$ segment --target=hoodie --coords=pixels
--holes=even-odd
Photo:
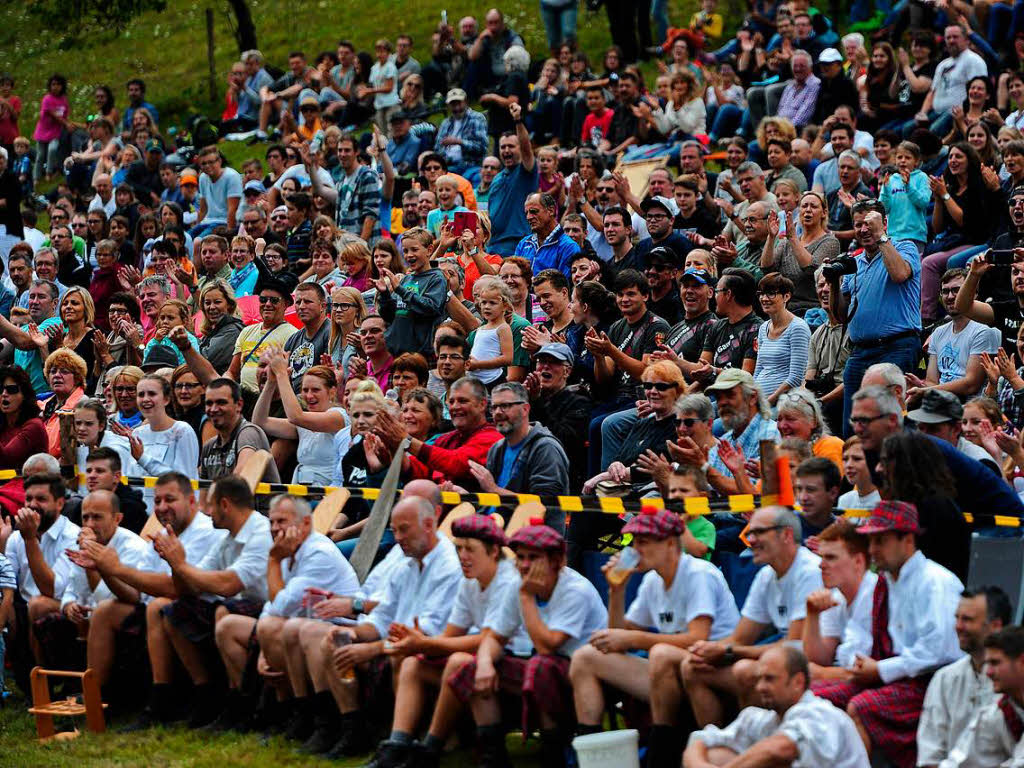
[[[440,269],[430,269],[423,272],[405,275],[395,290],[382,292],[377,295],[378,309],[381,316],[389,325],[386,334],[387,346],[392,355],[397,356],[405,352],[419,352],[429,360],[433,358],[432,346],[435,329],[444,316],[447,303],[448,284]]]
[[[568,495],[570,491],[569,480],[569,462],[565,451],[558,439],[543,424],[533,423],[518,452],[509,480],[504,486],[509,492],[534,494],[542,496]],[[487,456],[486,466],[496,479],[502,474],[506,456],[507,440],[503,438],[491,446]],[[564,531],[565,515],[563,510],[552,508],[546,511],[545,523],[559,531]]]

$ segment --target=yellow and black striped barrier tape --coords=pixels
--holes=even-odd
[[[621,515],[638,512],[646,508],[669,508],[693,515],[707,515],[721,513],[749,513],[762,506],[774,503],[774,497],[739,494],[716,500],[700,497],[668,502],[660,498],[626,499],[615,497],[579,496],[543,496],[531,494],[458,493],[444,490],[441,501],[449,507],[466,501],[478,507],[513,507],[526,503],[539,503],[547,508],[556,509],[569,513],[597,513]],[[259,483],[254,490],[257,495],[291,494],[298,496],[323,497],[339,488],[332,486],[310,486],[299,484]],[[976,522],[1003,527],[1021,527],[1022,521],[1016,516],[963,513],[968,522]],[[381,493],[379,488],[347,488],[352,497],[375,501]],[[123,477],[122,482],[131,486],[151,488],[156,484],[157,477]],[[863,509],[840,509],[835,511],[846,517],[865,517],[870,511]],[[14,470],[2,470],[0,474],[0,482],[18,476]],[[199,489],[211,486],[210,480],[192,480],[193,488]]]

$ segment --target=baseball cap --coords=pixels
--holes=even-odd
[[[561,362],[568,363],[573,363],[575,358],[570,348],[566,344],[559,342],[550,342],[540,347],[535,356],[535,357],[546,356],[551,357]]]
[[[952,421],[959,422],[963,415],[963,407],[957,395],[948,391],[936,389],[929,389],[924,394],[918,408],[907,413],[907,417],[920,424],[938,424]]]
[[[666,264],[676,268],[681,267],[681,260],[678,253],[672,248],[665,246],[656,246],[648,253],[647,258],[648,264],[655,261]]]
[[[684,271],[681,280],[689,277],[704,285],[710,285],[714,283],[714,279],[707,270],[700,268],[691,268]]]
[[[634,517],[623,527],[622,532],[637,535],[651,535],[661,540],[680,535],[683,530],[683,524],[679,515],[667,509],[652,509],[648,508]]]
[[[313,106],[319,108],[319,103],[316,97],[312,96],[307,96],[302,99],[300,103],[300,107]]]
[[[412,116],[406,110],[400,110],[393,113],[389,118],[389,123],[398,122],[408,120],[412,120]]]
[[[257,194],[262,194],[265,190],[264,186],[260,181],[256,180],[249,180],[244,186],[244,192],[247,193],[251,191]]]
[[[714,382],[705,388],[705,392],[712,391],[727,391],[739,385],[744,384],[751,386],[755,386],[755,382],[752,374],[739,368],[727,368],[720,373]]]
[[[842,62],[843,58],[839,51],[834,48],[825,48],[819,56],[819,63],[835,63]]]
[[[150,138],[146,143],[145,148],[147,152],[158,152],[163,154],[164,150],[163,146],[159,140],[154,138]]]
[[[857,528],[858,532],[865,535],[890,531],[906,533],[920,533],[922,530],[919,524],[918,510],[914,504],[900,501],[886,500],[878,503],[867,518]]]
[[[445,103],[448,104],[458,101],[467,101],[467,95],[466,91],[460,88],[451,88],[446,95]]]
[[[820,307],[815,307],[808,310],[807,311],[804,316],[804,320],[812,331],[828,322],[828,316],[826,311]]]
[[[642,212],[647,213],[651,208],[660,207],[673,218],[679,213],[678,206],[674,200],[663,196],[646,197],[641,204]]]
[[[180,176],[180,184],[182,185],[189,184],[198,185],[198,177],[195,171],[191,170],[184,170]]]
[[[179,364],[178,357],[174,350],[164,344],[157,344],[152,347],[147,354],[141,366],[142,369],[147,372],[166,367],[176,368]]]

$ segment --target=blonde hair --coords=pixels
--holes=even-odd
[[[168,299],[160,308],[160,312],[167,306],[177,307],[182,324],[187,330],[191,331],[192,317],[191,312],[188,306],[184,301],[177,299]]]
[[[344,244],[339,253],[340,258],[349,264],[350,260],[362,261],[368,270],[372,262],[372,254],[366,243],[361,239],[354,239]]]
[[[233,290],[228,282],[222,279],[217,279],[205,285],[199,295],[198,306],[201,311],[204,307],[204,302],[207,294],[214,290],[218,290],[224,295],[228,310],[227,315],[238,317],[237,302]],[[203,321],[200,330],[201,335],[206,336],[213,332],[213,325],[203,311]],[[243,239],[236,236],[235,240]],[[252,240],[249,237],[244,239]]]
[[[349,396],[349,405],[350,407],[357,402],[373,402],[378,408],[384,406],[385,399],[383,393],[375,380],[371,378],[367,378],[360,381],[356,388]]]
[[[62,347],[49,354],[44,363],[43,369],[44,375],[47,379],[54,368],[59,368],[70,371],[75,377],[77,386],[84,386],[88,374],[86,362],[75,352],[67,348]]]
[[[333,304],[335,294],[340,294],[356,304],[356,325],[358,326],[367,315],[368,311],[360,291],[352,286],[345,286],[332,289],[331,300]],[[342,337],[342,330],[341,325],[333,320],[333,310],[329,316],[330,326],[329,340],[327,350],[332,354],[336,343],[340,342],[344,346],[345,341]]]
[[[485,292],[496,292],[504,304],[510,308],[514,306],[513,298],[510,289],[506,283],[496,276],[490,275],[485,275],[478,278],[473,285],[473,291],[474,297],[481,295]]]
[[[443,184],[451,187],[458,193],[458,180],[456,176],[450,173],[446,173],[436,179],[434,183],[435,188]]]
[[[95,305],[91,294],[84,288],[80,286],[71,286],[67,290],[63,297],[61,298],[58,311],[59,318],[63,321],[63,310],[64,304],[68,297],[74,294],[79,296],[84,306],[84,322],[86,326],[92,326],[95,319]]]

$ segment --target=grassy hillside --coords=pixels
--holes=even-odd
[[[21,124],[22,133],[29,136],[34,126],[41,97],[50,73],[60,72],[68,77],[73,120],[81,120],[93,110],[92,90],[98,83],[111,86],[119,107],[125,104],[125,82],[136,75],[147,80],[148,98],[160,108],[162,128],[195,108],[215,116],[222,110],[226,73],[238,54],[227,4],[221,0],[208,5],[184,0],[168,0],[166,12],[140,15],[121,36],[95,36],[76,49],[59,50],[60,34],[39,28],[20,2],[4,0],[0,3],[0,51],[4,51],[2,67],[16,77],[16,92],[24,102]],[[311,60],[321,50],[332,50],[341,36],[353,40],[359,49],[371,51],[375,39],[407,33],[414,37],[414,55],[422,64],[430,60],[430,36],[445,8],[451,24],[469,12],[481,19],[490,5],[459,6],[443,0],[365,0],[356,4],[321,0],[250,0],[260,47],[270,61],[284,68],[288,51],[301,48]],[[508,24],[523,36],[533,57],[546,56],[546,43],[537,0],[507,0],[501,3]],[[581,46],[599,64],[601,51],[610,43],[605,9],[590,13],[581,6],[578,26]],[[214,9],[217,98],[212,104],[209,98],[205,19],[205,7]],[[672,24],[682,24],[697,7],[697,0],[671,0]]]

